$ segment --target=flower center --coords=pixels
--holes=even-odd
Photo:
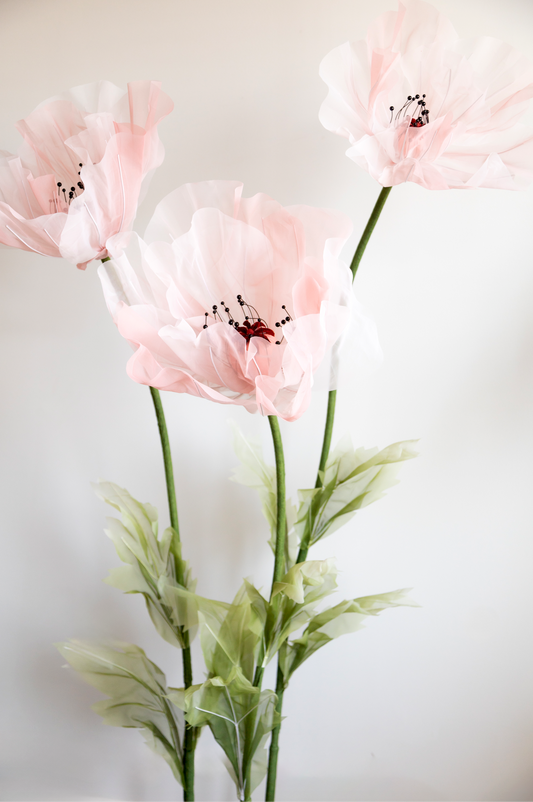
[[[84,185],[80,177],[80,179],[75,186],[71,186],[69,190],[64,186],[62,182],[57,182],[58,193],[56,198],[50,200],[51,213],[62,211],[67,211],[72,201],[82,193],[84,189]],[[83,163],[79,163],[79,168],[83,167]],[[80,176],[80,171],[78,171],[78,176]]]
[[[409,94],[404,104],[394,116],[395,121],[403,121],[406,117],[410,118],[409,127],[419,128],[429,123],[429,111],[426,107],[425,94],[417,94],[413,96]],[[389,110],[391,111],[390,124],[393,120],[394,106],[390,106]],[[412,116],[417,113],[418,117]],[[413,104],[417,104],[412,108]]]
[[[275,333],[269,326],[267,322],[259,316],[259,314],[255,308],[243,299],[242,295],[238,294],[236,298],[244,317],[242,324],[237,321],[231,311],[224,301],[220,301],[220,306],[213,304],[211,313],[205,312],[205,322],[202,329],[208,328],[208,320],[211,316],[215,322],[219,322],[226,323],[233,327],[246,341],[247,348],[251,337],[260,337],[270,343],[269,337],[274,337]],[[275,323],[275,326],[280,328],[288,323],[292,319],[287,310],[285,305],[281,305],[285,316],[279,321]],[[275,344],[279,346],[284,338],[282,334],[281,340],[276,340]],[[226,315],[226,319],[221,315]]]

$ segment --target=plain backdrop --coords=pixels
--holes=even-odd
[[[430,192],[411,184],[393,189],[357,276],[356,294],[377,323],[386,361],[374,375],[355,378],[339,397],[334,440],[349,432],[357,445],[381,447],[402,439],[420,438],[420,457],[402,467],[400,484],[314,550],[314,558],[336,557],[341,570],[337,600],[409,586],[421,608],[386,611],[358,633],[335,640],[300,669],[285,698],[278,786],[280,800],[531,800],[533,796],[532,500],[533,400],[533,188],[521,194],[495,190]],[[182,796],[166,764],[147,750],[138,732],[105,727],[89,707],[100,695],[63,666],[52,644],[70,637],[123,639],[139,644],[165,670],[170,684],[181,684],[180,655],[154,633],[140,598],[122,595],[101,581],[118,560],[102,529],[108,510],[93,494],[89,483],[102,476],[157,506],[168,525],[161,454],[149,392],[125,375],[129,346],[119,336],[105,308],[94,263],[83,273],[65,262],[5,248],[1,252],[1,524],[0,797],[5,800],[175,800]],[[285,204],[308,203],[345,211],[354,221],[354,234],[344,253],[348,261],[381,188],[343,155],[348,143],[321,128],[317,112],[327,90],[317,75],[320,59],[343,40],[363,38],[370,19],[396,4],[388,0],[0,0],[0,147],[15,152],[20,140],[13,124],[45,99],[68,88],[104,78],[124,87],[129,80],[159,79],[176,106],[159,128],[167,153],[138,214],[136,229],[142,234],[158,200],[184,182],[216,178],[244,180],[246,196],[263,191]],[[230,601],[244,575],[268,589],[272,567],[266,525],[253,492],[227,480],[235,465],[228,418],[262,442],[269,460],[273,459],[266,420],[184,395],[164,395],[174,457],[184,549],[203,594]],[[434,0],[462,36],[491,35],[508,41],[533,59],[533,3],[529,0]],[[290,493],[314,483],[327,398],[317,393],[308,412],[296,423],[283,425]],[[234,790],[209,731],[198,744],[198,800],[233,800]],[[196,680],[203,679],[199,655],[195,652]]]

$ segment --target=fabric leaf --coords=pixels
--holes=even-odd
[[[186,689],[170,690],[169,698],[184,709],[187,722],[193,726],[201,726],[207,723],[215,738],[226,754],[231,768],[230,773],[236,785],[240,800],[250,795],[266,774],[267,756],[265,746],[268,735],[281,719],[275,710],[277,699],[276,694],[270,690],[261,691],[252,685],[238,666],[234,666],[225,679],[220,676],[212,677],[202,684]]]
[[[302,636],[290,642],[284,642],[280,649],[280,666],[287,685],[291,675],[299,666],[320,648],[341,635],[357,631],[363,627],[367,617],[371,615],[376,616],[385,609],[403,606],[419,607],[418,604],[407,596],[410,589],[401,589],[392,592],[357,598],[352,600],[344,601],[313,616],[309,622]]]
[[[110,482],[99,481],[94,487],[96,495],[121,512],[121,519],[108,518],[106,533],[114,543],[118,556],[126,564],[111,571],[106,582],[126,593],[141,593],[144,597],[150,617],[157,631],[166,641],[179,648],[184,646],[183,631],[189,630],[189,641],[194,635],[193,626],[198,621],[191,621],[190,611],[186,606],[169,604],[169,585],[193,592],[196,584],[191,578],[188,565],[181,557],[181,545],[176,532],[169,527],[158,537],[158,512],[152,505],[139,503],[125,490]],[[177,583],[177,576],[184,577],[185,586]]]
[[[260,442],[251,439],[247,439],[238,427],[235,422],[229,421],[233,431],[233,448],[241,463],[234,470],[231,480],[251,488],[257,491],[261,501],[263,513],[267,521],[271,534],[269,543],[275,553],[277,504],[277,490],[276,471],[274,466],[267,465],[264,459]],[[287,534],[285,542],[286,560],[288,565],[293,564],[296,560],[298,549],[298,540],[295,530],[295,526],[297,514],[295,505],[288,499],[286,499]]]
[[[164,758],[171,768],[176,779],[183,785],[182,752],[182,741],[184,726],[184,714],[169,702],[165,676],[161,670],[147,658],[143,650],[129,643],[117,642],[111,645],[73,640],[56,646],[61,653],[84,680],[109,697],[95,704],[92,709],[104,718],[104,723],[114,726],[140,729],[149,747]]]
[[[416,456],[413,446],[416,441],[408,441],[396,443],[380,451],[376,449],[367,450],[362,448],[354,450],[349,438],[344,438],[330,456],[324,472],[320,474],[322,482],[321,487],[299,491],[299,505],[295,527],[296,534],[302,545],[309,547],[322,538],[330,534],[350,520],[356,511],[382,498],[386,490],[398,483],[396,477],[400,463]]]

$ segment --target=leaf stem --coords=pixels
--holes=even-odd
[[[363,255],[392,187],[383,187],[380,193],[355,251],[350,267],[354,279]],[[324,471],[330,451],[336,404],[336,390],[331,390],[328,395],[328,402],[322,448],[315,486],[316,489],[322,485],[320,473]],[[269,756],[265,802],[274,802],[277,770],[277,760],[279,748],[279,739],[281,723],[272,732]],[[278,669],[276,691],[278,696],[277,711],[281,716],[284,687],[284,680],[278,659]],[[309,548],[309,539],[310,533],[304,533],[297,558],[297,564],[306,561]]]
[[[173,469],[169,438],[163,407],[159,391],[155,388],[149,387],[155,410],[163,454],[164,465],[169,511],[171,525],[180,540],[178,514]],[[192,802],[194,798],[194,758],[196,739],[195,728],[186,725],[185,729],[183,747],[183,766],[184,782],[183,799],[187,802]],[[192,663],[188,632],[182,630],[184,646],[182,650],[183,678],[185,688],[192,686]],[[181,564],[176,564],[176,581],[184,587],[185,579]]]

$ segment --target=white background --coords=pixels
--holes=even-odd
[[[278,787],[280,800],[531,800],[533,792],[532,606],[533,292],[533,188],[523,194],[493,190],[430,192],[411,184],[393,189],[356,279],[357,295],[377,322],[386,360],[381,369],[340,394],[334,440],[349,431],[357,445],[371,446],[420,437],[420,457],[402,468],[400,485],[315,549],[315,558],[336,556],[341,570],[339,599],[410,586],[422,609],[388,610],[359,633],[336,640],[302,667],[286,695]],[[94,264],[84,273],[61,261],[4,248],[1,256],[1,531],[0,795],[3,800],[173,800],[182,795],[165,763],[147,750],[137,732],[104,727],[89,706],[99,695],[67,670],[52,644],[70,637],[114,637],[140,644],[166,672],[170,684],[181,684],[180,656],[151,630],[140,598],[124,596],[101,581],[118,560],[102,529],[107,512],[88,484],[100,476],[159,506],[163,525],[167,523],[161,454],[149,393],[124,374],[130,347],[117,333],[103,303]],[[13,125],[43,100],[70,87],[104,78],[124,87],[129,79],[160,79],[176,108],[159,129],[168,154],[137,217],[141,234],[157,201],[181,183],[214,178],[244,180],[246,196],[262,190],[284,203],[307,203],[343,210],[354,220],[354,236],[344,254],[349,261],[380,188],[343,155],[348,143],[321,128],[316,115],[326,90],[317,73],[321,57],[348,38],[362,39],[371,18],[396,5],[390,0],[4,0],[0,3],[1,147],[14,152],[20,141]],[[258,501],[252,492],[226,480],[235,461],[230,444],[229,417],[271,449],[264,419],[186,396],[164,396],[173,447],[184,548],[204,594],[229,601],[245,575],[268,588],[272,564]],[[506,40],[533,58],[533,3],[526,0],[434,0],[464,37],[485,33]],[[326,398],[318,394],[300,422],[283,425],[290,491],[314,483]],[[232,800],[234,791],[208,731],[198,747],[198,800]]]

